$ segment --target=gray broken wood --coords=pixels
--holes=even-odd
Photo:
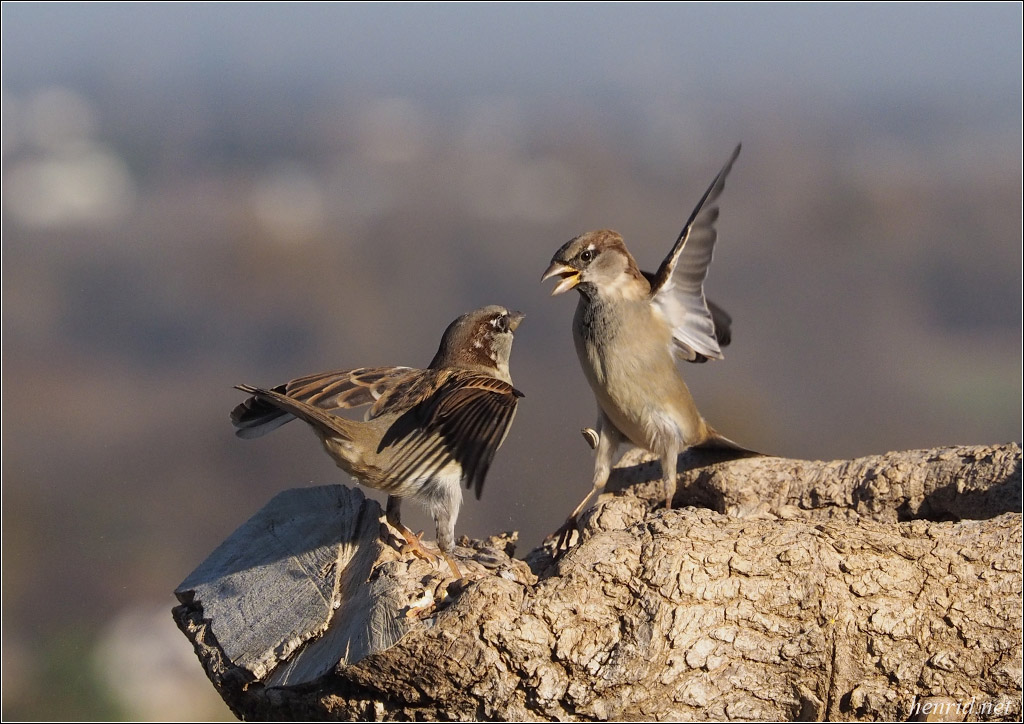
[[[1010,721],[1021,714],[1021,458],[1019,445],[948,448],[826,463],[769,458],[722,461],[696,450],[683,458],[676,505],[702,503],[706,507],[652,511],[662,494],[655,465],[628,454],[598,504],[581,519],[580,543],[558,561],[546,547],[527,557],[539,578],[512,557],[508,537],[459,549],[474,582],[451,599],[436,565],[406,557],[379,539],[380,506],[341,486],[288,491],[275,498],[179,586],[175,620],[192,641],[213,683],[238,716],[250,719],[794,719],[906,719],[925,701],[943,699],[989,707]]]

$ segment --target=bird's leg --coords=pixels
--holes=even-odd
[[[453,557],[442,550],[441,554],[448,565],[453,576],[457,580],[464,577]]]
[[[422,546],[421,534],[417,535],[400,522],[400,511],[401,499],[395,496],[389,496],[386,505],[386,517],[387,523],[397,530],[405,541],[399,552],[404,553],[409,552],[418,557],[433,563],[440,557]]]
[[[665,491],[665,509],[671,509],[677,486],[677,466],[679,450],[677,445],[672,444],[662,455],[661,463],[663,474],[663,483]]]
[[[404,540],[406,535],[402,532],[404,528],[400,521],[400,499],[390,496],[387,498],[386,511],[386,522],[380,524],[380,537],[382,541],[397,548],[399,547],[394,538],[393,529],[401,534]]]
[[[432,516],[435,523],[438,546],[453,575],[457,579],[464,578],[452,555],[454,551],[454,535],[455,523],[462,500],[461,486],[456,484],[448,487],[449,496],[442,502],[432,502],[430,506]]]
[[[581,431],[585,440],[596,450],[595,465],[592,488],[585,497],[576,507],[564,524],[555,533],[558,542],[557,550],[567,549],[572,536],[572,532],[576,529],[578,516],[592,498],[600,494],[603,490],[610,475],[612,459],[620,441],[619,433],[601,413],[599,417],[597,432],[587,427]]]

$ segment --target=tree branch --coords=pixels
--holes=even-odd
[[[906,719],[942,702],[973,718],[1015,720],[1021,715],[1021,453],[1018,445],[986,448],[945,448],[826,463],[767,458],[724,461],[700,450],[684,456],[675,504],[704,506],[651,511],[663,497],[658,468],[630,453],[619,466],[606,493],[581,521],[580,542],[558,561],[543,547],[527,557],[533,569],[510,557],[514,536],[470,543],[458,550],[474,581],[448,599],[436,565],[404,557],[378,540],[379,506],[340,486],[283,492],[222,546],[179,587],[175,619],[192,642],[212,681],[236,714],[247,719],[856,719]],[[338,554],[337,567],[303,568],[316,582],[306,584],[294,567],[269,565],[324,546]],[[265,639],[263,653],[232,657],[241,626],[250,640]],[[284,518],[302,516],[295,530],[322,531],[300,544],[281,534]],[[295,579],[290,606],[257,604]],[[315,603],[327,580],[334,588],[324,614]],[[319,511],[348,511],[315,516],[304,491],[318,491]],[[235,622],[217,610],[246,610]],[[250,583],[239,589],[242,571]]]

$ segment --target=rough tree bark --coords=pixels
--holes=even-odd
[[[514,537],[498,537],[460,549],[472,581],[447,597],[438,566],[402,555],[378,540],[379,506],[340,486],[287,491],[244,526],[179,587],[174,619],[192,641],[207,673],[233,711],[244,719],[899,720],[940,711],[947,719],[1016,720],[1022,715],[1021,449],[1012,445],[903,452],[850,461],[814,462],[766,457],[724,461],[697,450],[683,456],[674,510],[655,509],[663,498],[657,465],[632,452],[621,462],[606,493],[582,520],[578,544],[557,561],[548,547],[531,552],[526,563],[510,558]]]

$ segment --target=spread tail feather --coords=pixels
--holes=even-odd
[[[272,403],[257,396],[253,396],[240,403],[231,411],[230,418],[236,429],[235,434],[239,437],[245,439],[253,439],[264,435],[295,419],[295,417]],[[284,392],[284,387],[273,388],[278,392]]]
[[[736,457],[743,457],[764,456],[764,453],[747,448],[725,437],[709,426],[708,427],[708,434],[704,441],[691,447],[701,449],[735,451],[743,454]]]
[[[331,414],[319,408],[289,397],[275,388],[270,390],[246,385],[237,385],[235,388],[254,396],[237,406],[231,413],[232,422],[237,428],[236,435],[247,439],[261,436],[296,418],[300,419],[314,427],[317,431],[348,440],[352,439],[350,428],[351,421]]]

